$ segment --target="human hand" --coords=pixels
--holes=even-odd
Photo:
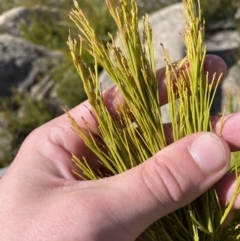
[[[84,156],[94,170],[101,168],[96,157],[84,144],[72,130],[71,124],[66,113],[33,131],[25,140],[16,157],[5,175],[0,181],[0,240],[8,241],[13,240],[42,240],[46,241],[50,240],[113,241],[133,241],[153,222],[181,207],[192,201],[216,183],[222,203],[230,200],[234,182],[233,176],[225,175],[229,167],[230,159],[230,150],[240,150],[239,126],[240,114],[229,115],[225,117],[222,133],[222,138],[212,133],[196,133],[186,137],[170,145],[142,164],[122,174],[96,181],[84,181],[78,180],[71,170],[77,169],[71,159],[71,152],[80,157]],[[89,111],[91,107],[87,101],[68,112],[83,126],[82,116],[91,124],[96,126],[95,121]],[[205,70],[214,73],[226,75],[226,67],[222,60],[215,56],[207,56],[205,63]],[[159,77],[161,103],[167,103],[166,88],[163,75]],[[114,90],[112,88],[105,92],[106,103],[110,111],[114,112],[117,102],[112,99],[109,103],[109,97]],[[214,117],[213,122],[214,131],[218,132],[220,117]],[[234,208],[240,208],[240,198],[237,198]],[[167,132],[171,137],[169,125]]]

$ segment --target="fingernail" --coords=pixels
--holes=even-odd
[[[190,154],[191,154],[198,165],[202,170],[205,174],[209,174],[214,173],[219,171],[225,167],[227,163],[227,157],[226,152],[221,142],[214,135],[210,134],[203,134],[203,135],[196,139],[189,148]]]

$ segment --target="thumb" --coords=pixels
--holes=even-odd
[[[182,139],[168,146],[156,154],[144,163],[126,172],[115,177],[114,185],[117,189],[119,194],[117,203],[114,203],[115,214],[122,220],[131,233],[137,236],[147,228],[150,224],[164,216],[188,204],[216,183],[228,170],[230,161],[230,151],[228,146],[224,140],[212,133],[203,132],[193,134]]]

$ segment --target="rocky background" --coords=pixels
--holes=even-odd
[[[15,155],[21,142],[31,130],[63,112],[61,106],[66,106],[70,108],[86,98],[76,73],[71,63],[66,44],[68,27],[75,28],[66,20],[66,14],[62,15],[58,8],[38,6],[30,7],[20,6],[4,12],[0,15],[0,167],[7,166]],[[213,114],[220,113],[224,105],[229,105],[229,96],[233,96],[229,109],[231,111],[238,111],[238,101],[236,87],[240,85],[240,65],[239,58],[240,33],[237,28],[240,21],[240,8],[229,17],[212,20],[208,26],[205,42],[209,53],[217,54],[226,61],[229,71],[227,79],[219,89],[212,110]],[[150,13],[150,21],[153,31],[153,41],[155,52],[157,67],[165,66],[161,52],[160,43],[164,45],[173,62],[184,57],[185,48],[179,34],[183,32],[183,25],[181,15],[182,3],[176,3]],[[46,32],[34,31],[34,26],[41,21],[47,23],[51,32],[51,39],[46,39]],[[104,88],[111,86],[112,82],[103,70],[100,78]],[[54,46],[49,45],[55,35],[64,39],[60,45]],[[109,25],[104,29],[99,28],[102,34],[115,28]],[[163,112],[164,121],[170,121],[165,106]],[[59,24],[56,29],[55,23],[62,24],[60,28],[65,28],[65,32],[60,37]],[[101,19],[104,9],[99,7],[96,11]],[[139,1],[139,5],[144,9],[144,2],[148,3],[150,1]],[[159,6],[166,5],[165,1],[159,1]],[[37,39],[45,37],[44,44]]]

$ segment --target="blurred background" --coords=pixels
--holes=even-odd
[[[0,168],[7,166],[11,163],[25,137],[34,129],[53,118],[63,113],[62,105],[68,110],[86,99],[81,81],[73,65],[68,48],[67,42],[69,28],[76,37],[79,32],[69,18],[69,13],[73,5],[72,0],[1,0],[0,5]],[[224,58],[231,73],[229,80],[232,86],[236,86],[240,80],[239,66],[240,24],[240,0],[201,0],[203,15],[206,21],[206,42],[209,47],[209,53],[215,53]],[[171,45],[167,47],[175,59],[185,54],[180,37],[176,38],[171,34],[175,30],[179,34],[183,24],[176,16],[181,8],[181,3],[177,0],[137,0],[139,7],[139,17],[146,13],[150,15],[154,26],[155,34],[156,50],[162,40],[160,36],[164,37]],[[80,6],[86,13],[99,38],[105,43],[109,42],[108,32],[116,34],[116,27],[109,14],[104,0],[78,0]],[[225,91],[229,86],[219,89],[218,95],[213,112],[217,113],[221,112],[223,99],[228,96],[225,102],[230,112],[236,111],[237,95],[233,96],[229,91]],[[84,57],[87,64],[92,66],[93,62],[86,51]],[[107,81],[103,73],[101,82]],[[156,65],[162,65],[161,61]],[[103,70],[99,65],[99,71]],[[179,42],[179,50],[177,46]]]

